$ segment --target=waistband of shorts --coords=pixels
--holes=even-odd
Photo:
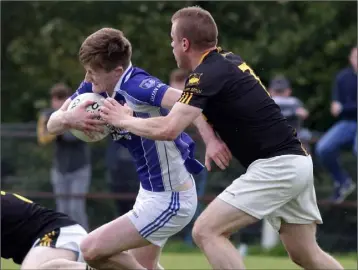
[[[251,163],[247,169],[248,169],[253,166],[262,162],[270,162],[270,161],[274,162],[278,160],[282,160],[290,158],[295,158],[308,159],[312,159],[310,155],[291,154],[286,154],[284,155],[279,155],[271,157],[266,158],[258,159]]]
[[[190,178],[183,182],[192,181],[193,184],[192,187],[186,190],[180,191],[171,190],[161,191],[151,191],[144,188],[140,185],[139,193],[149,195],[147,196],[152,196],[154,195],[160,197],[165,197],[172,196],[170,195],[174,192],[180,193],[178,194],[186,196],[184,195],[188,194],[191,195],[193,192],[194,190],[196,193],[196,184],[194,179],[192,175],[190,175]]]

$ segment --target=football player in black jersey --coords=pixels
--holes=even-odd
[[[87,233],[78,223],[72,220],[66,215],[43,207],[20,195],[1,191],[1,257],[7,259],[12,259],[16,264],[20,264],[22,269],[74,269],[83,270],[87,267],[80,253],[80,243]]]
[[[134,118],[120,105],[107,100],[105,104],[107,116],[116,121],[115,125],[140,136],[158,140],[172,140],[202,113],[236,158],[247,168],[246,173],[238,178],[208,206],[197,220],[193,230],[194,240],[205,254],[214,269],[244,269],[244,264],[237,251],[228,238],[229,234],[262,219],[267,219],[280,234],[281,239],[292,260],[305,269],[343,269],[339,263],[320,248],[316,241],[316,224],[323,223],[317,205],[314,185],[312,160],[297,138],[295,130],[290,126],[260,80],[250,67],[238,55],[224,51],[217,47],[218,30],[215,22],[210,13],[198,7],[182,8],[173,15],[171,32],[173,52],[178,66],[191,71],[181,97],[167,116],[147,119]],[[206,160],[207,167],[210,160]]]

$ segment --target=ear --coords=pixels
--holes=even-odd
[[[187,38],[183,38],[182,41],[182,45],[184,52],[188,51],[190,47],[190,43],[188,39]]]
[[[115,72],[117,76],[121,76],[123,74],[124,70],[122,66],[118,66],[114,69],[114,73]]]

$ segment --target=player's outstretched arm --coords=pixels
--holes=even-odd
[[[175,140],[181,132],[194,121],[206,145],[206,153],[205,164],[209,171],[211,167],[210,163],[212,159],[223,171],[228,166],[232,156],[230,151],[224,142],[221,141],[216,135],[213,130],[203,117],[201,113],[202,110],[196,107],[177,102],[167,116],[163,117],[156,117],[144,119],[140,118],[136,118],[130,115],[127,108],[111,98],[108,98],[103,101],[104,104],[100,114],[101,118],[108,123],[116,127],[125,129],[134,134],[154,140],[171,141]]]
[[[170,141],[173,140],[189,125],[201,114],[201,109],[177,102],[168,115],[164,117],[155,117],[146,119],[136,118],[129,115],[126,108],[111,98],[107,98],[104,102],[104,106],[101,109],[100,115],[103,120],[112,125],[119,128],[123,128],[134,134],[151,139],[156,140]]]
[[[61,108],[52,114],[47,124],[47,128],[50,133],[55,134],[61,134],[70,129],[75,129],[87,132],[93,131],[97,131],[99,132],[103,131],[103,126],[105,123],[101,120],[96,119],[99,115],[85,111],[87,107],[94,103],[93,101],[87,101],[70,111],[67,110],[70,103],[72,103],[70,97],[63,105]]]

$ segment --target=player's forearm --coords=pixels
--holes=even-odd
[[[167,121],[165,117],[158,117],[146,119],[131,117],[126,120],[122,120],[119,127],[139,136],[154,140],[173,140],[173,134],[168,126]]]
[[[215,132],[214,131],[207,121],[205,120],[203,115],[202,114],[194,120],[193,123],[197,129],[205,144],[205,145],[209,144],[207,143],[214,138],[216,138]]]
[[[68,130],[69,128],[69,112],[65,111],[64,111],[60,109],[61,110],[59,110],[55,112],[51,115],[47,124],[47,131],[53,134],[61,134]]]

